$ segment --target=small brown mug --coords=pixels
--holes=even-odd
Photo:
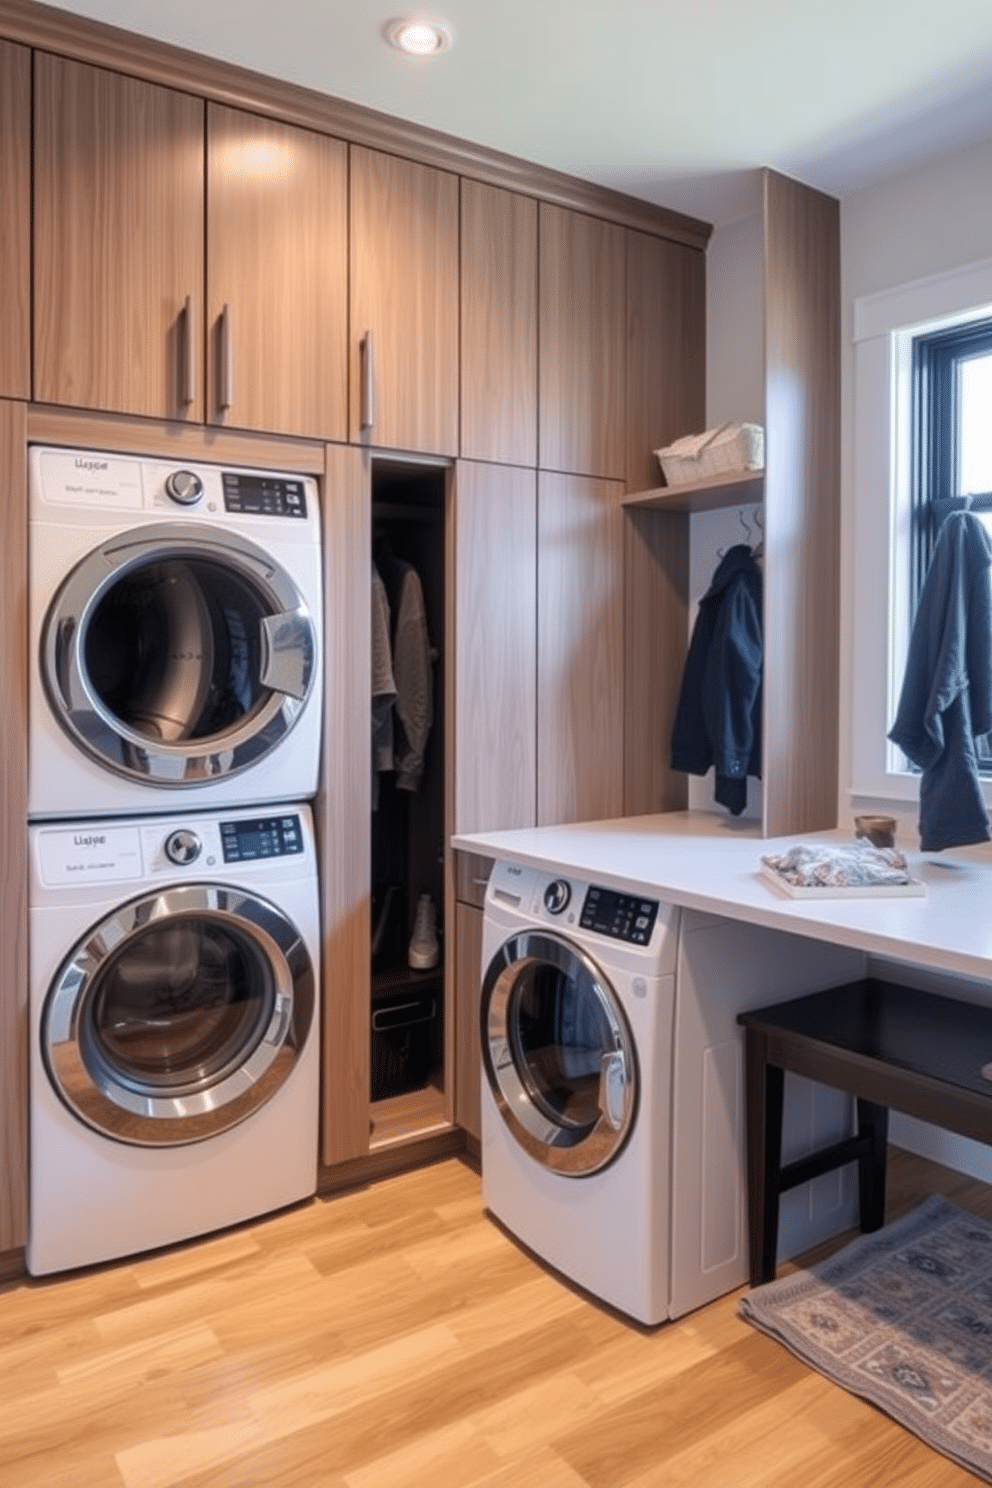
[[[869,815],[857,815],[854,820],[856,838],[865,838],[874,846],[880,848],[894,848],[897,822],[895,818],[889,816]]]

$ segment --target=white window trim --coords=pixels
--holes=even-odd
[[[854,304],[853,395],[853,530],[851,756],[850,796],[899,801],[918,800],[919,780],[887,738],[899,698],[909,633],[909,472],[905,455],[908,443],[898,435],[909,417],[911,338],[939,325],[992,315],[992,263],[991,259],[857,299]],[[992,782],[985,781],[986,798],[992,806]]]

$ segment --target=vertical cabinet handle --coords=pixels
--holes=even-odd
[[[361,392],[360,425],[361,429],[373,429],[375,422],[375,379],[373,334],[371,330],[367,330],[361,342]]]
[[[223,412],[231,408],[233,401],[232,321],[231,305],[224,303],[218,323],[217,401],[219,411]]]
[[[195,375],[195,335],[194,312],[192,297],[187,295],[181,315],[180,396],[180,407],[189,408],[195,401],[196,380]]]

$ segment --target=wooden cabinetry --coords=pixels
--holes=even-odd
[[[465,179],[461,185],[461,454],[466,458],[532,466],[537,463],[537,204],[534,199]]]
[[[479,1021],[481,964],[485,892],[493,860],[475,854],[460,852],[455,855],[456,929],[455,986],[456,1007],[455,1030],[455,1120],[476,1141],[481,1140],[481,1066]]]
[[[347,436],[347,146],[326,136],[210,102],[207,114],[207,420],[239,427],[343,441]]]
[[[30,356],[31,108],[30,50],[0,40],[0,323],[0,396],[24,399],[30,395]]]
[[[0,1218],[0,1279],[4,1272],[3,1253],[24,1247],[27,1236],[27,1188],[28,1114],[27,1037],[28,1005],[26,790],[27,693],[27,505],[25,485],[26,420],[24,403],[0,400],[0,500],[4,537],[0,559],[0,685],[5,703],[0,714],[0,941]]]
[[[203,102],[179,91],[40,52],[35,59],[34,328],[34,400],[167,418],[203,418],[203,394],[199,352],[203,299]]]
[[[624,229],[618,225],[542,202],[540,206],[539,425],[539,464],[542,469],[621,479],[625,476],[625,278],[626,244]]]
[[[839,205],[835,200],[771,171],[764,174],[762,249],[766,471],[717,478],[694,485],[652,488],[627,498],[639,528],[670,549],[678,542],[689,512],[764,503],[764,604],[762,826],[768,836],[830,828],[836,822],[839,712],[839,405]],[[662,526],[651,533],[651,512]]]
[[[623,815],[624,586],[623,484],[541,471],[538,494],[538,547],[539,561],[537,707],[537,825]]]
[[[537,530],[536,477],[533,470],[460,461],[456,471],[455,520],[455,617],[454,818],[451,830],[463,832],[534,825],[536,812]]]
[[[458,298],[459,183],[456,175],[355,145],[351,149],[350,362],[350,438],[376,447],[454,456],[458,448],[459,313]]]

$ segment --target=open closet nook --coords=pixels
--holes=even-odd
[[[425,1102],[444,1097],[443,863],[444,855],[444,684],[441,645],[444,634],[444,526],[446,471],[442,468],[375,460],[372,472],[372,721],[370,1090],[373,1144],[389,1124],[392,1100],[422,1091]]]

